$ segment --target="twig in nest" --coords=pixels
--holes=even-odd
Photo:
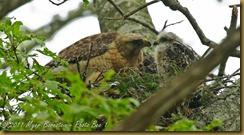
[[[95,79],[94,83],[97,83],[100,81],[105,77],[103,76],[104,71],[100,71],[100,73],[97,78]],[[101,76],[102,76],[102,77]],[[101,77],[101,78],[100,77]],[[100,79],[99,79],[100,78]]]
[[[87,73],[87,70],[89,65],[90,59],[91,58],[91,52],[92,52],[93,42],[91,42],[91,46],[90,46],[89,55],[88,55],[88,59],[85,67],[83,73],[81,74],[82,79],[84,81],[86,80],[86,73]],[[79,70],[78,70],[79,71]],[[80,72],[79,73],[80,73]]]
[[[76,63],[77,67],[77,70],[79,74],[81,79],[84,81],[86,80],[83,80],[83,76],[82,75],[84,74],[81,74],[79,62],[78,58],[75,58]]]
[[[175,25],[180,23],[184,21],[185,20],[183,20],[173,23],[167,25],[168,20],[166,20],[164,24],[164,28],[163,26],[162,31],[163,31],[168,27],[172,25]]]
[[[96,68],[100,73],[97,77],[92,83],[91,80],[88,80],[88,83],[87,88],[90,89],[95,86],[99,86],[99,81],[100,81],[104,78],[103,74],[104,72],[100,70],[98,69],[100,68]]]
[[[67,1],[69,0],[65,0],[61,1],[62,0],[56,0],[60,2],[59,3],[52,1],[54,0],[50,0],[48,1],[57,6],[58,6],[66,2]]]

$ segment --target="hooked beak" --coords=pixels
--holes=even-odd
[[[145,38],[142,40],[144,41],[144,45],[150,47],[151,46],[151,42],[147,41],[149,40]]]

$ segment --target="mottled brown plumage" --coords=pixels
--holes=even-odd
[[[157,65],[157,69],[158,73],[162,75],[165,79],[167,79],[171,76],[177,75],[179,73],[183,71],[199,58],[198,54],[189,46],[183,43],[182,38],[181,40],[178,36],[171,32],[167,32],[169,33],[160,33],[157,38],[157,44],[155,56],[155,61]]]
[[[86,75],[86,82],[93,81],[97,79],[100,74],[105,72],[109,70],[113,70],[117,72],[125,67],[137,67],[143,62],[143,57],[142,48],[146,46],[152,45],[139,34],[134,34],[130,33],[126,34],[121,34],[114,32],[109,32],[107,33],[102,33],[90,36],[82,39],[76,42],[70,46],[62,50],[59,54],[62,59],[66,60],[69,64],[67,68],[61,66],[59,62],[53,61],[49,62],[46,66],[53,68],[52,72],[59,72],[65,70],[70,71],[74,73],[78,73],[78,66],[81,73],[83,73],[87,66]],[[79,66],[76,65],[79,63]]]

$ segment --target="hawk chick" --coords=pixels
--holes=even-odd
[[[198,55],[190,46],[184,44],[182,38],[181,40],[178,36],[171,32],[165,33],[161,32],[158,36],[155,45],[157,45],[156,48],[155,57],[155,61],[157,65],[157,70],[160,75],[164,77],[164,80],[169,78],[180,73],[200,57]]]
[[[138,67],[142,63],[143,59],[143,54],[142,49],[146,46],[152,46],[149,42],[139,34],[127,33],[129,34],[121,34],[114,32],[108,32],[106,33],[102,33],[86,37],[78,41],[73,44],[62,50],[59,54],[63,60],[65,60],[69,63],[69,67],[62,67],[60,63],[56,61],[49,62],[46,66],[53,68],[52,72],[69,71],[75,73],[83,74],[85,72],[86,77],[85,78],[86,83],[93,82],[99,78],[102,73],[112,69],[116,72],[120,71],[123,67]]]

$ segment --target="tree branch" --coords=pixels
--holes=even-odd
[[[124,16],[124,14],[122,10],[119,8],[121,7],[119,7],[111,0],[106,0],[111,3],[114,7],[121,15],[122,16]],[[120,19],[121,19],[121,18],[120,17]]]
[[[232,34],[235,29],[236,29],[237,25],[238,11],[237,6],[233,6],[232,11],[231,20],[229,28],[226,32],[227,32],[227,36],[228,35]],[[220,65],[219,69],[218,76],[223,76],[225,73],[226,64],[228,59],[227,57]]]
[[[124,20],[125,19],[129,17],[139,11],[143,9],[144,8],[145,8],[150,5],[156,3],[160,1],[161,0],[154,0],[152,1],[147,3],[141,6],[130,12],[123,16]]]
[[[128,20],[138,23],[147,28],[156,34],[160,33],[159,32],[147,24],[141,21],[134,18],[129,17],[125,19]]]
[[[206,37],[202,30],[199,26],[196,20],[195,19],[186,7],[181,6],[181,4],[177,1],[179,0],[161,0],[164,4],[164,5],[169,7],[170,9],[174,11],[178,11],[182,13],[189,21],[193,28],[197,34],[202,44],[203,44],[212,48],[214,48],[218,46],[218,44],[211,40]],[[235,50],[230,56],[237,57],[240,57],[240,55],[239,56],[237,55],[241,53],[238,52],[238,50]]]
[[[235,7],[233,6],[240,7],[240,4],[235,4],[233,5],[229,5],[230,9],[231,8]]]
[[[184,21],[185,20],[183,20],[173,23],[167,25],[168,20],[166,20],[163,27],[161,31],[163,31],[168,27],[172,25],[178,24]]]
[[[161,0],[154,0],[143,5],[130,12],[126,14],[124,14],[124,12],[111,0],[106,0],[109,2],[113,5],[116,10],[120,13],[122,17],[120,18],[114,18],[115,20],[126,19],[131,16],[137,12],[150,5],[156,3],[160,1]]]
[[[200,61],[194,65],[179,77],[173,79],[167,86],[162,88],[158,91],[138,108],[138,110],[122,123],[116,126],[111,130],[115,131],[143,131],[149,126],[154,123],[154,121],[168,110],[173,107],[176,103],[183,99],[188,95],[193,92],[195,88],[203,78],[223,60],[227,57],[239,46],[240,42],[240,28],[239,28],[233,32],[233,34],[227,36],[220,46],[216,47],[208,56]]]
[[[122,11],[120,7],[119,7],[111,0],[106,0],[109,2],[113,5],[115,9],[119,12],[122,17],[118,18],[108,18],[106,19],[115,20],[129,20],[137,23],[142,25],[143,26],[147,28],[156,34],[158,34],[158,31],[156,30],[152,27],[151,27],[147,24],[141,21],[134,18],[130,17],[131,16],[137,12],[150,5],[160,1],[161,0],[154,0],[143,5],[130,12],[126,14]]]

